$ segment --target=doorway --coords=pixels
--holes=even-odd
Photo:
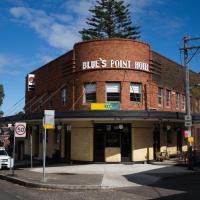
[[[94,147],[94,162],[105,162],[105,149],[108,148],[118,148],[120,149],[121,157],[121,162],[130,162],[131,160],[131,124],[95,124],[94,127],[94,143],[93,141]]]
[[[181,128],[178,128],[177,131],[177,151],[182,152],[182,132]]]
[[[94,162],[105,162],[105,133],[106,135],[105,125],[94,125]]]
[[[72,160],[71,159],[71,131],[69,130],[65,130],[64,139],[65,143],[64,145],[65,149],[64,147],[65,156],[65,159],[68,161]]]
[[[156,159],[156,152],[159,152],[160,150],[160,126],[159,125],[155,125],[154,127],[153,138],[153,147],[154,155],[154,159]]]
[[[131,162],[131,129],[130,125],[126,125],[123,129],[121,133],[121,162]]]

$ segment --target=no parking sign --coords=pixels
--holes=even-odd
[[[15,137],[26,137],[26,123],[22,123],[19,122],[15,123],[14,131],[15,135]]]

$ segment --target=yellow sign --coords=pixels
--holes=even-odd
[[[112,103],[106,102],[108,103],[91,103],[91,110],[120,110],[120,104],[118,103],[114,103],[110,102]]]
[[[50,124],[44,124],[44,128],[49,129],[54,129],[56,127],[54,125]]]
[[[188,137],[188,142],[194,142],[194,137]]]

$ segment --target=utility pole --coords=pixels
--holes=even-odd
[[[189,134],[190,132],[190,137],[192,137],[193,136],[192,131],[192,118],[191,111],[190,94],[190,85],[189,68],[188,63],[189,63],[198,51],[200,48],[200,46],[197,46],[189,47],[189,41],[194,40],[200,40],[200,38],[192,38],[187,36],[183,38],[184,44],[184,48],[180,49],[181,50],[184,52],[184,58],[185,76],[185,80],[186,98],[186,111],[187,115],[185,117],[185,121],[187,118],[188,122],[187,120],[188,123],[185,122],[185,125],[188,131]],[[192,142],[190,141],[188,141],[188,169],[191,170],[193,169],[193,164],[192,147]],[[188,51],[194,49],[196,49],[196,52],[192,55],[190,59],[188,59]],[[187,123],[187,127],[186,125]]]

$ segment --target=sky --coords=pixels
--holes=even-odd
[[[81,41],[79,30],[86,26],[85,19],[91,16],[88,10],[95,5],[95,0],[0,0],[0,82],[4,87],[5,96],[3,104],[1,108],[6,116],[15,114],[23,110],[24,105],[25,87],[25,78],[28,73],[52,60],[73,48],[74,43]],[[183,45],[183,36],[200,37],[200,0],[125,0],[130,6],[133,24],[140,26],[141,36],[140,40],[149,43],[152,49],[162,54],[178,63],[183,64],[183,55],[181,56],[179,50]],[[200,72],[200,55],[199,51],[189,64],[190,67],[193,71]],[[192,41],[189,46],[200,45],[200,41]]]

